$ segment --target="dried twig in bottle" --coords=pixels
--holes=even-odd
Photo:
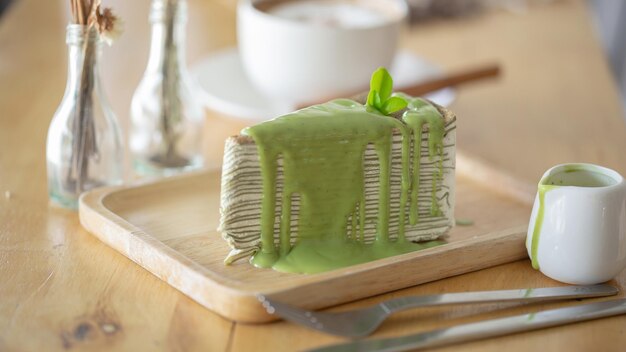
[[[176,152],[176,145],[180,137],[177,126],[182,120],[182,105],[180,95],[180,76],[176,42],[174,37],[175,33],[175,24],[179,9],[177,0],[166,0],[165,33],[164,56],[162,66],[161,117],[160,121],[163,139],[163,147],[160,153],[151,158],[152,161],[166,168],[174,168],[183,167],[188,164],[188,160]]]
[[[74,188],[77,194],[81,192],[89,181],[89,159],[98,158],[98,154],[93,114],[93,103],[92,99],[95,81],[94,68],[97,52],[98,39],[92,40],[93,31],[98,31],[97,35],[114,30],[116,19],[109,8],[101,12],[101,0],[69,0],[74,24],[85,26],[85,39],[83,43],[83,58],[76,106],[72,126],[73,135],[71,160],[66,182]]]

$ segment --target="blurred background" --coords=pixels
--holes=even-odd
[[[236,0],[189,0],[190,9],[188,57],[191,64],[213,50],[233,45],[235,41],[235,18]],[[626,103],[626,3],[622,1],[606,0],[586,0],[586,4],[592,17],[598,39],[601,43],[615,80],[622,94],[622,102]],[[411,24],[416,27],[430,21],[458,21],[463,18],[480,17],[482,12],[497,9],[507,11],[517,16],[522,16],[534,5],[544,5],[560,1],[546,0],[535,1],[527,0],[407,0],[411,9]],[[135,1],[105,0],[103,5],[114,9],[125,22],[125,34],[115,46],[106,52],[104,62],[114,61],[106,66],[117,66],[115,58],[119,58],[129,44],[135,53],[132,57],[124,56],[125,68],[122,75],[130,80],[139,81],[148,53],[148,45],[136,48],[135,43],[136,38],[148,39],[150,27],[147,18],[150,6],[150,0]],[[0,22],[13,7],[19,7],[19,3],[27,0],[0,0]],[[69,8],[68,1],[52,0],[58,4],[57,8],[69,19]],[[128,105],[128,101],[114,99],[113,106],[118,107]],[[229,9],[230,16],[223,17],[224,11],[215,11],[215,7]],[[130,91],[120,93],[132,94],[132,85],[126,85]]]
[[[626,4],[622,1],[598,0],[590,0],[589,4],[593,17],[597,33],[603,45],[604,51],[611,66],[612,71],[616,81],[620,88],[622,96],[622,103],[626,105],[626,8]]]
[[[624,1],[601,0],[536,0],[532,1],[516,0],[499,1],[487,0],[407,0],[411,6],[410,23],[400,42],[400,47],[452,71],[483,62],[502,63],[502,72],[497,84],[479,82],[461,90],[451,108],[460,115],[488,116],[493,111],[515,111],[520,115],[531,116],[551,102],[560,99],[559,91],[566,85],[575,92],[569,95],[584,98],[586,89],[592,89],[594,82],[588,83],[585,74],[585,63],[602,61],[613,81],[622,103],[626,103],[626,5]],[[32,108],[41,108],[43,118],[49,119],[54,114],[55,102],[61,101],[66,78],[66,62],[65,27],[70,15],[68,1],[0,0],[0,80],[11,80],[14,67],[28,66],[45,72],[45,76],[32,75],[14,82],[10,93],[18,99],[36,89],[50,97],[46,102],[35,100]],[[150,42],[150,24],[148,20],[150,0],[103,0],[103,6],[112,7],[124,23],[124,33],[113,45],[104,49],[100,69],[106,93],[124,131],[128,130],[130,101],[146,67]],[[190,69],[208,56],[236,45],[236,0],[188,0],[187,59]],[[210,116],[208,137],[204,142],[209,153],[205,164],[210,167],[220,167],[224,139],[250,123],[244,120],[228,119]],[[481,135],[481,126],[464,125],[459,138],[465,147],[481,149],[480,144],[496,143],[496,139]],[[589,43],[586,26],[593,26],[597,48],[581,55],[579,41]],[[515,121],[493,126],[503,133],[510,132],[511,143],[525,143],[515,140]],[[561,104],[563,114],[574,113],[578,107],[568,107],[568,101]],[[487,158],[506,164],[506,160],[495,152]],[[561,162],[564,154],[554,150],[554,163]],[[536,51],[528,52],[529,42],[536,42]],[[534,88],[533,81],[540,77],[542,84]],[[18,45],[24,41],[31,41],[37,45]],[[562,78],[568,80],[565,84],[556,84]],[[46,131],[37,131],[43,137]]]

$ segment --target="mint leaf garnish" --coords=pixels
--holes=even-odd
[[[370,91],[367,100],[367,105],[377,110],[384,115],[388,115],[394,112],[404,109],[407,105],[406,99],[398,96],[391,96],[393,91],[393,80],[391,76],[385,68],[379,67],[372,75],[370,83]]]
[[[407,107],[407,102],[406,100],[402,98],[397,96],[394,96],[385,101],[385,102],[382,107],[384,113],[388,115],[389,114],[403,109]]]

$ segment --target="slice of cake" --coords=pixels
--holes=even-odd
[[[438,240],[454,223],[455,116],[449,111],[422,99],[391,94],[390,78],[384,70],[373,75],[373,88],[365,105],[345,98],[303,109],[245,129],[240,136],[231,137],[226,142],[222,176],[221,215],[219,230],[232,248],[225,263],[250,256],[253,264],[260,267],[271,267],[279,271],[313,273],[403,253],[439,244]]]

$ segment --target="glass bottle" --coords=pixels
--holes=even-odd
[[[130,147],[135,172],[140,175],[168,176],[179,172],[197,168],[203,165],[202,148],[202,135],[204,119],[203,106],[195,94],[197,89],[186,68],[185,45],[186,1],[181,0],[152,0],[150,19],[152,26],[150,55],[144,76],[134,94],[131,105],[131,120]]]
[[[119,125],[102,90],[98,68],[98,63],[101,50],[101,40],[97,29],[71,23],[67,28],[66,37],[69,52],[68,63],[68,77],[64,96],[52,120],[48,131],[46,153],[49,196],[54,203],[69,208],[77,208],[79,195],[84,191],[100,186],[120,184],[123,179],[123,153]]]

